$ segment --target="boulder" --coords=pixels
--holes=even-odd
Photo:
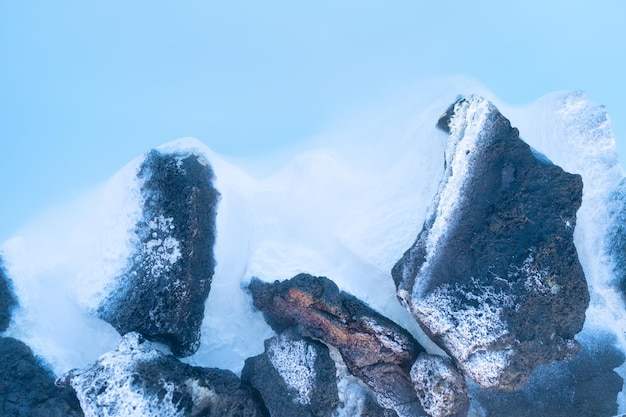
[[[132,331],[139,332],[147,338],[168,344],[176,356],[188,356],[199,348],[201,322],[204,316],[204,304],[210,290],[215,264],[213,251],[216,229],[215,223],[219,194],[213,185],[213,171],[205,158],[192,154],[163,154],[154,150],[147,155],[138,172],[138,177],[143,183],[141,188],[142,202],[142,216],[135,228],[134,250],[130,256],[124,273],[116,279],[115,286],[97,309],[97,314],[116,328],[122,335]]]
[[[449,359],[439,356],[422,353],[413,365],[410,374],[413,383],[423,408],[432,417],[466,417],[470,403],[467,388],[464,377],[454,366]]]
[[[339,405],[335,364],[324,344],[302,336],[291,329],[273,338],[265,340],[265,353],[246,360],[242,373],[242,380],[258,390],[267,408],[272,416],[310,417],[331,417]]]
[[[488,390],[482,390],[476,385],[471,386],[471,396],[478,401],[489,417],[533,417],[537,416],[566,417],[576,416],[583,417],[614,417],[618,411],[617,397],[623,386],[623,380],[614,369],[624,364],[624,353],[615,346],[615,338],[612,334],[600,332],[581,339],[581,352],[569,362],[556,362],[538,367],[521,389],[514,392],[507,392]]]
[[[425,415],[412,385],[409,374],[411,366],[419,354],[424,350],[407,331],[392,321],[381,315],[353,296],[341,291],[329,278],[301,274],[282,282],[267,283],[254,278],[248,286],[255,307],[263,312],[267,322],[278,332],[296,326],[308,335],[338,349],[350,373],[360,379],[375,393],[379,404],[388,409],[392,409],[400,416],[414,416]]]
[[[519,138],[519,131],[487,100],[474,96],[457,100],[437,124],[449,134],[443,179],[422,229],[413,245],[393,267],[392,274],[400,300],[432,339],[453,358],[459,369],[482,387],[506,390],[518,390],[537,366],[573,357],[580,347],[573,337],[582,329],[589,297],[586,281],[573,241],[576,213],[581,203],[582,181],[580,176],[567,173],[533,150]]]
[[[1,257],[0,260],[0,332],[4,332],[8,327],[10,322],[12,309],[17,305],[16,298],[12,290],[11,284],[5,271],[3,265]]]
[[[218,369],[194,367],[183,363],[171,355],[166,355],[155,349],[137,333],[132,332],[124,336],[117,350],[102,355],[95,364],[85,369],[70,371],[60,383],[73,387],[87,417],[170,417],[175,416],[268,417],[266,410],[258,399],[258,393],[240,381],[232,372]]]
[[[0,337],[0,415],[4,417],[78,417],[83,416],[79,403],[72,389],[55,385],[55,379],[50,369],[38,359],[34,355],[31,349],[24,343],[14,338]]]

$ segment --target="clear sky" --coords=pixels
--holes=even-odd
[[[0,242],[44,207],[68,198],[108,178],[130,160],[154,146],[184,136],[195,136],[221,154],[239,156],[269,152],[320,133],[353,109],[394,94],[420,80],[450,76],[465,76],[476,79],[506,103],[523,105],[555,90],[585,90],[592,101],[608,106],[623,162],[626,155],[626,23],[626,2],[622,0],[430,1],[208,1],[108,0],[10,1],[0,1]]]

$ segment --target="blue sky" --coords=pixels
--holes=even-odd
[[[183,136],[195,136],[223,155],[245,156],[266,153],[323,132],[355,108],[384,99],[420,81],[449,76],[470,76],[483,84],[504,102],[522,105],[555,90],[585,90],[592,101],[608,106],[624,162],[626,134],[626,41],[626,2],[620,0],[503,2],[499,1],[258,1],[42,1],[0,1],[0,196],[0,240],[4,240],[44,207],[71,197],[109,177],[127,162],[152,147]]]

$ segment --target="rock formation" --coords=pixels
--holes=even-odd
[[[258,356],[247,359],[242,372],[242,380],[248,383],[259,391],[267,408],[272,416],[312,417],[332,417],[339,404],[335,363],[329,354],[328,348],[322,343],[300,336],[294,331],[287,330],[278,336],[265,341],[265,352]]]
[[[56,387],[54,377],[51,371],[36,358],[30,348],[22,342],[14,338],[0,337],[0,415],[4,417],[81,417],[83,414],[73,391],[69,388]]]
[[[338,349],[350,373],[359,378],[376,394],[378,402],[385,408],[392,409],[400,416],[414,416],[425,415],[420,405],[409,376],[411,366],[423,349],[406,330],[376,312],[353,296],[339,290],[337,286],[327,278],[301,274],[285,281],[268,283],[253,278],[248,287],[253,299],[254,306],[263,312],[267,322],[277,331],[297,326],[305,333]]]
[[[213,172],[207,161],[194,154],[162,154],[153,150],[146,157],[138,173],[138,178],[144,181],[141,189],[143,216],[135,227],[136,243],[125,273],[116,280],[116,287],[102,303],[97,312],[99,316],[114,326],[122,335],[132,331],[138,331],[147,338],[169,344],[174,354],[178,356],[186,356],[196,351],[199,345],[201,323],[203,318],[205,301],[209,293],[215,264],[213,249],[215,238],[215,221],[219,194],[213,186]]]
[[[623,379],[613,370],[624,363],[624,353],[614,345],[615,339],[612,335],[605,333],[586,335],[581,339],[581,352],[570,361],[556,362],[538,367],[521,389],[514,392],[505,392],[481,389],[474,384],[471,388],[471,394],[490,417],[533,417],[537,416],[566,417],[576,416],[587,417],[613,417],[618,413],[617,395],[623,388]]]
[[[413,365],[410,374],[414,386],[424,410],[432,417],[466,417],[470,405],[467,387],[463,376],[448,359],[439,356],[422,353]]]
[[[417,240],[392,269],[392,273],[400,300],[414,316],[426,333],[454,359],[460,370],[484,388],[511,390],[520,388],[537,366],[556,360],[571,358],[579,349],[574,337],[582,328],[589,299],[586,282],[573,241],[576,213],[581,203],[582,183],[580,176],[567,173],[534,151],[519,138],[519,134],[491,103],[479,97],[472,97],[455,102],[437,124],[449,134],[445,160],[445,173],[437,195]]]
[[[96,363],[90,367],[82,370],[73,370],[66,375],[62,383],[74,388],[86,417],[165,417],[180,416],[269,417],[263,406],[257,399],[258,394],[242,383],[232,372],[216,369],[194,367],[181,362],[171,355],[167,356],[153,348],[137,333],[131,332],[124,337],[117,350],[102,355]]]
[[[11,315],[11,311],[17,304],[16,300],[11,287],[11,284],[5,271],[3,265],[1,257],[0,260],[0,332],[5,331],[9,326]]]

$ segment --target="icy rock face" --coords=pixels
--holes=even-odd
[[[327,347],[322,343],[300,336],[294,331],[288,330],[278,336],[265,341],[265,352],[260,355],[247,359],[242,374],[242,380],[250,384],[259,391],[270,414],[274,416],[311,417],[332,416],[339,404],[335,363],[331,358]]]
[[[414,386],[424,410],[432,417],[446,417],[450,416],[465,417],[470,406],[467,387],[463,376],[448,359],[439,356],[422,353],[413,365],[410,374]]]
[[[14,293],[13,293],[10,282],[3,267],[2,258],[0,258],[0,332],[4,331],[8,328],[11,317],[11,309],[17,305]]]
[[[415,243],[394,266],[392,273],[400,299],[430,337],[454,359],[461,371],[483,387],[510,390],[518,389],[538,365],[572,357],[580,348],[573,338],[582,328],[589,299],[586,282],[573,241],[576,213],[581,203],[582,183],[580,176],[567,173],[531,149],[492,104],[481,98],[474,96],[456,101],[437,124],[449,133],[444,177],[427,219]]]
[[[376,312],[355,297],[339,290],[331,280],[306,274],[301,274],[282,282],[267,283],[253,278],[248,287],[253,299],[254,306],[263,312],[267,322],[277,331],[297,326],[304,332],[325,343],[338,349],[350,373],[363,381],[376,395],[379,404],[388,409],[392,409],[400,416],[414,416],[425,415],[420,405],[412,385],[409,374],[411,366],[423,349],[406,330]]]
[[[228,417],[247,417],[266,416],[263,407],[255,400],[253,391],[242,383],[232,372],[217,369],[195,367],[182,363],[172,356],[167,356],[152,347],[137,333],[131,332],[123,338],[117,350],[102,355],[94,365],[86,369],[70,371],[61,383],[71,386],[76,392],[81,405],[87,417],[167,417],[212,415]]]
[[[77,417],[84,416],[74,392],[70,389],[56,386],[53,373],[37,359],[29,347],[17,339],[0,337],[0,415],[4,417],[19,417],[23,416],[36,417]]]
[[[608,253],[613,259],[613,269],[615,278],[615,282],[626,298],[626,180],[622,180],[611,196],[608,205],[612,227],[608,232],[606,247]]]
[[[131,256],[125,273],[116,280],[117,286],[101,304],[97,312],[99,316],[114,326],[122,335],[132,331],[138,331],[147,338],[169,344],[174,354],[178,356],[188,356],[198,349],[200,341],[200,329],[204,312],[204,304],[209,292],[215,265],[213,250],[215,239],[215,223],[219,193],[213,186],[213,171],[204,158],[191,154],[163,154],[153,149],[146,157],[138,172],[138,178],[144,182],[141,191],[143,199],[143,217],[137,224],[134,232],[136,236],[134,252]]]
[[[580,336],[581,352],[570,361],[556,362],[538,367],[523,387],[515,392],[490,391],[482,390],[474,384],[470,389],[472,397],[477,400],[489,417],[527,417],[536,416],[569,417],[573,416],[614,417],[618,413],[617,394],[622,390],[623,380],[613,369],[624,363],[624,353],[615,346],[615,337],[607,332]]]

